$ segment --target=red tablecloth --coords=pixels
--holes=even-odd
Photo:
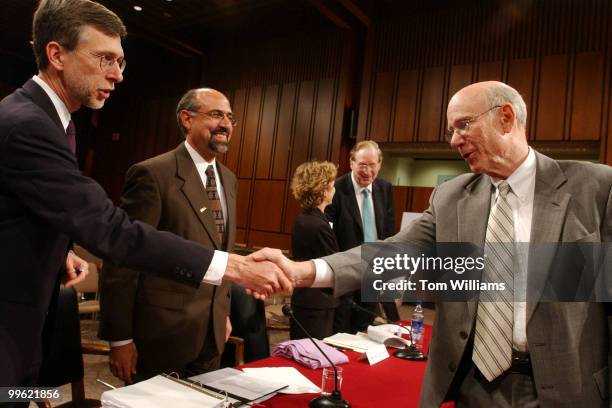
[[[374,365],[370,366],[366,360],[357,360],[359,354],[351,351],[345,352],[349,358],[349,363],[343,365],[343,381],[341,390],[343,397],[353,408],[394,407],[416,407],[425,370],[426,362],[416,362],[399,359],[392,356]],[[238,367],[268,367],[289,366],[294,367],[319,387],[321,382],[322,369],[312,370],[283,357],[270,357]],[[292,395],[280,394],[262,403],[268,408],[280,408],[307,407],[309,401],[319,394],[308,394]],[[427,325],[425,333],[425,350],[431,336],[431,327]],[[453,404],[445,404],[444,407],[453,407]],[[391,355],[395,349],[389,349]]]

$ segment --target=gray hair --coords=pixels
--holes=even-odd
[[[370,148],[376,150],[378,155],[379,163],[381,163],[383,159],[383,154],[379,146],[375,141],[369,140],[364,140],[359,142],[351,149],[350,154],[350,160],[355,161],[356,154],[360,151],[366,149]]]
[[[176,111],[176,115],[177,123],[183,137],[185,137],[186,131],[183,125],[180,116],[180,112],[183,110],[192,111],[196,111],[200,108],[197,98],[197,96],[199,89],[191,89],[182,96],[177,105]]]
[[[513,88],[501,82],[500,83],[496,83],[487,88],[487,95],[490,106],[501,106],[508,103],[512,105],[516,115],[517,124],[519,128],[524,130],[526,128],[527,114],[527,110],[525,102],[519,92]]]
[[[49,42],[56,41],[70,51],[75,50],[80,39],[82,27],[90,25],[108,36],[125,38],[127,34],[124,24],[116,14],[100,4],[89,0],[41,0],[34,14],[32,33],[34,53],[39,70],[46,70],[49,64],[46,52],[46,47]]]

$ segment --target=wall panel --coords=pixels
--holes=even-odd
[[[274,141],[276,120],[278,104],[278,85],[270,85],[265,88],[263,103],[263,112],[261,120],[258,150],[256,162],[256,178],[267,178],[270,172],[272,160],[272,150]]]
[[[251,201],[251,193],[250,189],[251,185],[251,179],[238,179],[237,194],[237,227],[242,228],[247,228],[248,224],[248,216],[249,206],[243,204]]]
[[[570,137],[571,140],[599,140],[601,131],[601,120],[604,90],[604,54],[600,52],[593,52],[591,53],[584,53],[576,56],[575,73],[574,77]]]
[[[494,62],[489,62],[481,63],[478,68],[478,81],[502,81],[502,61],[496,61]]]
[[[332,136],[334,113],[333,107],[334,105],[334,81],[330,78],[319,81],[316,100],[316,107],[310,157],[314,159],[323,160],[329,157],[330,145]]]
[[[296,83],[291,83],[282,85],[280,104],[278,108],[278,125],[275,137],[273,165],[272,178],[277,179],[284,179],[287,175],[287,167],[289,160],[291,149],[291,145],[292,125],[294,117],[294,113],[296,92]]]
[[[565,105],[567,89],[567,69],[568,59],[567,55],[554,55],[547,56],[542,59],[539,78],[536,125],[535,139],[539,141],[542,140],[564,140]]]
[[[519,0],[508,3],[475,1],[445,2],[435,7],[398,2],[381,12],[381,18],[374,21],[368,33],[365,70],[360,103],[368,109],[361,113],[358,135],[385,142],[384,131],[387,124],[387,112],[392,112],[392,142],[438,142],[445,122],[445,109],[449,98],[462,87],[474,81],[501,80],[517,88],[526,100],[528,111],[528,138],[543,142],[557,141],[578,142],[600,140],[606,136],[609,120],[603,109],[607,107],[610,92],[606,88],[611,74],[612,2],[605,0],[544,0],[536,2]],[[413,106],[417,112],[415,131],[411,134],[411,118],[401,115]],[[412,85],[416,76],[416,90]]]
[[[253,193],[253,204],[251,210],[251,219],[250,228],[266,231],[277,232],[281,232],[281,221],[283,206],[283,202],[277,197],[284,197],[285,191],[285,181],[261,180],[256,180],[254,184]]]
[[[254,87],[249,89],[244,122],[245,122],[243,130],[244,134],[241,148],[239,177],[250,177],[253,173],[255,162],[256,150],[261,121],[260,120],[262,105],[262,87]]]
[[[423,80],[422,100],[419,121],[418,141],[423,142],[436,142],[440,140],[442,135],[442,113],[446,107],[446,101],[443,101],[444,85],[444,67],[434,67],[425,69]]]
[[[247,246],[253,249],[259,249],[264,247],[268,247],[286,249],[290,249],[291,243],[291,236],[287,234],[278,233],[274,233],[265,231],[251,230],[248,241]]]
[[[232,137],[226,157],[226,166],[236,173],[237,173],[242,141],[242,135],[245,124],[246,106],[247,89],[242,88],[235,91],[233,97],[230,101],[232,106],[232,110],[238,119],[238,125],[233,129]]]
[[[314,114],[313,110],[315,85],[315,81],[307,81],[301,83],[299,87],[298,105],[297,106],[292,149],[291,169],[290,174],[294,172],[296,167],[300,164],[308,160],[309,156],[309,150],[311,135],[311,127]]]
[[[415,212],[422,212],[426,210],[429,206],[429,200],[434,188],[426,187],[410,187],[410,211]]]
[[[379,142],[384,142],[390,139],[389,135],[391,120],[391,109],[393,93],[394,79],[394,74],[389,72],[382,72],[377,75],[375,85],[371,123],[370,131],[366,138]]]
[[[411,70],[404,70],[399,73],[399,78],[397,94],[397,102],[395,108],[394,126],[393,137],[393,142],[409,142],[414,141],[418,85],[418,72],[415,68]]]

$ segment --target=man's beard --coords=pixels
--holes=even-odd
[[[208,143],[208,146],[210,149],[212,151],[223,154],[227,152],[228,150],[228,143],[226,142],[219,141],[215,141],[211,139]]]
[[[223,154],[228,151],[229,143],[229,131],[224,127],[220,127],[215,129],[211,132],[211,136],[208,142],[208,146],[210,150],[219,153]],[[223,133],[228,141],[216,141],[214,135]]]

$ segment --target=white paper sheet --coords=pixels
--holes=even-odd
[[[320,392],[320,388],[303,375],[296,369],[292,367],[265,367],[263,368],[243,368],[243,371],[249,376],[262,380],[283,384],[288,384],[288,387],[279,391],[280,393],[291,394],[318,393]]]

